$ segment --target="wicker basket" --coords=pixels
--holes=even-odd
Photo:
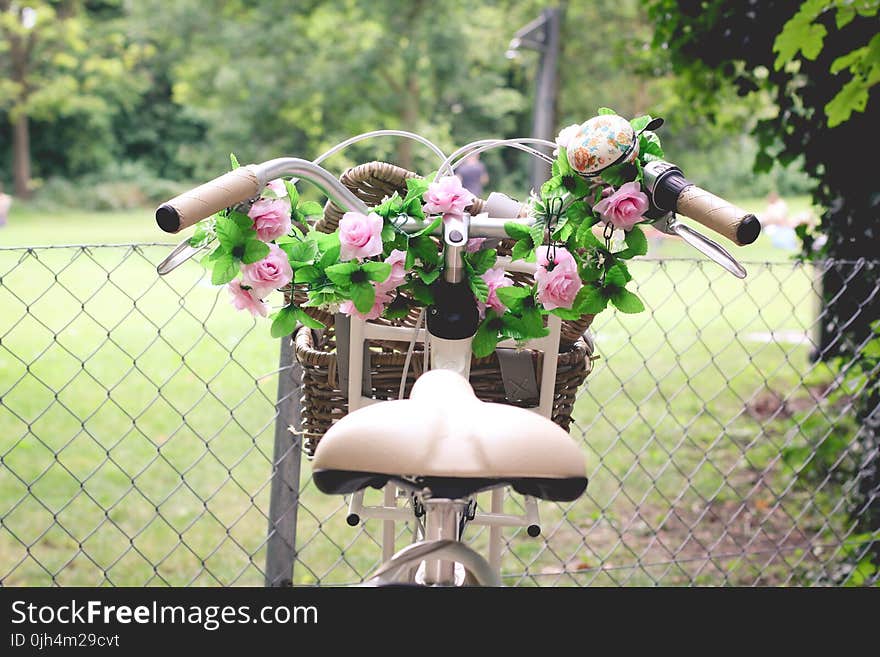
[[[303,445],[308,453],[312,454],[321,437],[332,424],[348,412],[347,392],[339,380],[333,316],[315,309],[305,309],[329,328],[315,332],[302,326],[294,335],[295,353],[303,372],[302,425]],[[576,393],[591,369],[592,347],[582,338],[593,318],[588,315],[579,321],[562,321],[556,380],[553,401],[552,420],[568,431]],[[407,179],[418,175],[389,163],[373,162],[350,168],[340,178],[343,184],[368,205],[376,205],[396,191],[405,196]],[[371,343],[369,365],[371,390],[365,392],[378,399],[397,399],[408,345],[394,342]],[[500,364],[496,354],[484,358],[472,358],[470,381],[478,397],[485,401],[508,403],[502,383]],[[321,232],[334,232],[344,211],[328,201],[322,218],[314,226]],[[424,354],[418,344],[411,361],[406,383],[406,394],[423,370]],[[414,308],[407,317],[395,320],[378,319],[373,322],[399,326],[414,327],[419,313]],[[533,279],[529,274],[509,273],[517,285],[533,285]],[[543,357],[539,351],[530,351],[539,382]],[[509,254],[513,241],[503,241],[498,248],[499,255]],[[472,215],[481,212],[484,202],[477,198],[469,208]],[[305,289],[293,289],[293,296],[299,301],[305,301]]]

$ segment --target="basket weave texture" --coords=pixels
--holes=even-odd
[[[347,391],[340,382],[337,358],[333,315],[313,308],[304,308],[309,314],[323,322],[329,328],[317,331],[301,326],[294,335],[295,355],[302,369],[302,426],[303,446],[312,455],[321,437],[332,424],[348,412]],[[563,321],[562,326],[552,413],[552,420],[565,430],[569,428],[576,393],[591,369],[591,349],[582,337],[592,320],[591,315],[576,321]],[[340,178],[341,182],[369,206],[376,205],[395,192],[406,195],[406,179],[419,175],[397,166],[382,162],[371,162],[348,169]],[[397,399],[408,343],[369,341],[370,395],[378,399]],[[498,357],[494,354],[484,358],[472,358],[470,381],[480,400],[521,405],[506,399]],[[329,201],[325,207],[323,216],[315,225],[316,230],[329,233],[335,231],[345,211]],[[406,395],[424,368],[424,354],[419,343],[413,354],[406,380]],[[377,319],[372,322],[395,326],[414,327],[420,312],[414,308],[407,316],[396,320]],[[527,349],[531,354],[537,381],[541,381],[542,353]],[[508,272],[517,285],[533,285],[532,275]],[[497,248],[499,255],[509,255],[513,242],[505,240]],[[468,210],[473,216],[481,211],[484,201],[476,198]],[[293,289],[294,298],[301,303],[305,301],[305,289]]]

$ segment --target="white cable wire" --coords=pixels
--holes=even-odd
[[[418,337],[418,335],[425,313],[424,307],[420,312],[414,328],[412,337],[410,341],[405,360],[399,390],[398,399],[404,399],[405,389],[405,385],[411,360]],[[426,342],[427,340],[427,330],[426,332]]]

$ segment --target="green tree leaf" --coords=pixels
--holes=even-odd
[[[600,115],[615,115],[618,113],[614,110],[606,107],[600,107],[598,110],[597,114]]]
[[[414,270],[421,279],[425,284],[429,285],[436,281],[439,277],[440,273],[440,268],[435,268],[428,270],[422,268],[418,268]]]
[[[299,202],[299,195],[298,191],[293,183],[289,180],[284,180],[285,185],[291,205],[291,209],[297,209]]]

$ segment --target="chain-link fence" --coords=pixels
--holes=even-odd
[[[166,245],[0,249],[0,581],[6,585],[252,585],[291,579],[294,584],[337,584],[361,581],[379,562],[381,527],[377,520],[352,529],[345,523],[346,501],[317,493],[287,425],[297,392],[291,381],[290,351],[268,336],[268,326],[232,310],[195,260],[159,279],[154,265],[169,252]],[[710,263],[693,260],[644,260],[631,266],[649,310],[639,315],[604,314],[593,327],[599,357],[575,408],[572,435],[582,444],[591,480],[586,495],[572,504],[540,503],[543,534],[537,540],[514,528],[504,532],[503,578],[510,585],[861,583],[875,581],[876,528],[864,527],[865,494],[876,496],[876,443],[865,440],[853,408],[872,376],[847,376],[847,364],[812,362],[823,319],[818,291],[821,277],[833,274],[843,282],[876,270],[877,262],[802,264],[788,262],[750,264],[748,280],[738,281]],[[470,528],[465,536],[478,547],[486,545],[488,531]],[[411,540],[408,527],[400,525],[399,545]],[[505,503],[516,512],[520,501],[514,494]]]

